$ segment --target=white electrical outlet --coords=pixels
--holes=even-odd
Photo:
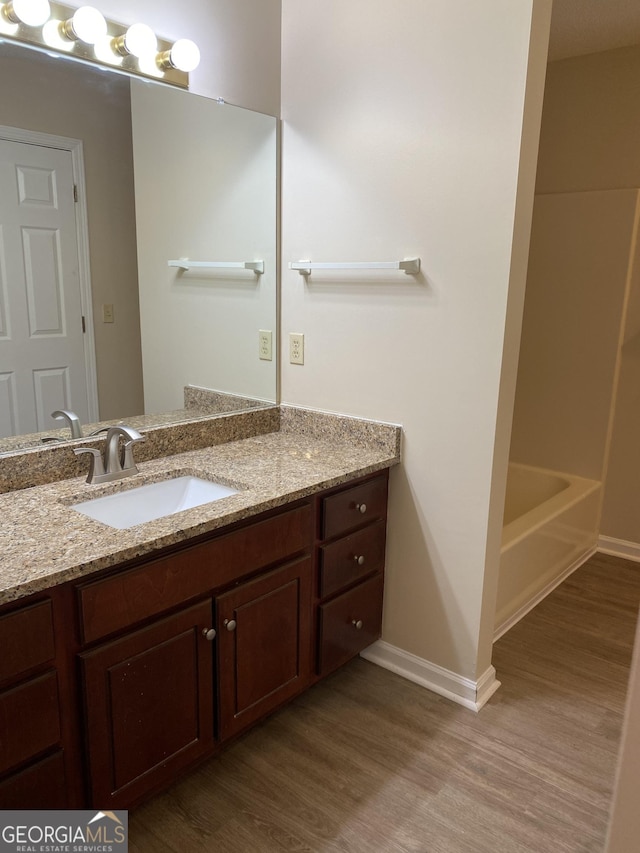
[[[302,365],[304,364],[304,334],[300,333],[290,333],[289,338],[289,353],[290,363]]]
[[[272,331],[268,330],[259,330],[259,358],[262,360],[272,361]]]

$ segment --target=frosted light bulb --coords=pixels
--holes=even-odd
[[[169,51],[168,61],[170,65],[184,72],[189,72],[194,70],[198,65],[200,61],[200,52],[196,44],[192,41],[188,39],[179,39],[173,45]]]
[[[105,35],[96,42],[94,46],[94,53],[97,59],[104,63],[116,66],[121,65],[124,58],[115,52],[112,46],[112,40],[109,35]]]
[[[48,46],[57,50],[71,51],[73,48],[73,42],[66,39],[61,35],[60,28],[65,25],[58,20],[51,19],[45,23],[42,32],[42,36],[44,41]]]
[[[81,6],[74,14],[70,20],[66,22],[65,30],[70,37],[74,36],[78,39],[88,44],[94,44],[107,34],[107,24],[103,15],[96,8],[89,6]]]
[[[136,23],[129,27],[126,32],[124,38],[124,45],[126,52],[136,57],[140,58],[144,56],[154,55],[157,49],[157,39],[152,29],[148,26],[142,23]]]
[[[155,55],[145,55],[137,59],[140,72],[148,76],[160,79],[164,78],[164,72],[163,67],[160,67],[156,60]]]
[[[29,26],[41,26],[47,21],[50,15],[50,6],[48,0],[14,0],[4,6],[4,14],[13,22],[21,22]]]

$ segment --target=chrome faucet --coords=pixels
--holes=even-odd
[[[70,410],[66,410],[56,410],[50,414],[53,419],[66,421],[71,431],[71,438],[82,438],[83,436],[80,420],[77,414]]]
[[[87,479],[88,483],[94,484],[115,481],[139,472],[133,457],[133,444],[146,440],[145,437],[133,428],[122,425],[109,427],[107,432],[105,449],[103,458],[99,450],[92,448],[74,448],[74,454],[90,453],[91,457],[91,464]],[[125,439],[121,453],[120,449],[120,438]]]

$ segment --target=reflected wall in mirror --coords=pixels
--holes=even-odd
[[[145,414],[141,426],[276,402],[276,361],[259,358],[259,331],[266,330],[276,334],[276,119],[171,88],[4,43],[0,45],[0,74],[8,81],[0,108],[0,127],[19,131],[0,133],[0,196],[18,200],[11,210],[0,201],[0,452],[40,442],[43,436],[69,436],[49,414],[57,408],[79,409],[86,433],[98,425]],[[238,268],[182,271],[167,262],[186,257],[196,261],[264,261],[264,274]],[[81,196],[66,212],[70,225],[42,217],[61,207],[67,181],[80,184]],[[73,375],[57,346],[73,332],[82,355]],[[60,138],[80,141],[81,158],[59,146]],[[73,391],[79,374],[87,390],[86,404]],[[89,227],[83,249],[84,212]],[[21,377],[23,401],[20,405],[17,384]]]

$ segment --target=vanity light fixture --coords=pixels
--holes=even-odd
[[[158,54],[157,61],[158,66],[162,69],[166,69],[171,68],[180,70],[187,73],[195,69],[198,65],[200,61],[200,53],[196,44],[192,41],[188,39],[178,39],[170,49]]]
[[[60,35],[72,41],[79,40],[91,46],[107,35],[107,22],[100,11],[91,6],[82,6],[76,10],[72,16],[59,25]]]
[[[74,49],[74,41],[64,38],[60,30],[61,22],[55,19],[49,19],[44,25],[42,29],[42,37],[46,46],[59,51],[70,52]]]
[[[124,35],[118,37],[111,42],[113,49],[123,56],[130,55],[140,58],[156,54],[158,47],[158,41],[152,29],[148,26],[142,23],[137,23],[130,26],[127,30]]]
[[[21,24],[32,27],[42,26],[47,21],[50,16],[50,5],[48,0],[10,0],[10,2],[5,3],[2,8],[2,14],[10,23]]]
[[[187,89],[189,85],[189,73],[199,65],[200,53],[194,42],[188,39],[179,39],[174,43],[157,38],[151,27],[139,22],[128,27],[106,19],[99,10],[92,6],[70,7],[52,0],[9,0],[0,4],[0,31],[2,38],[61,52],[79,59],[113,67],[117,66],[129,73],[158,79]]]

